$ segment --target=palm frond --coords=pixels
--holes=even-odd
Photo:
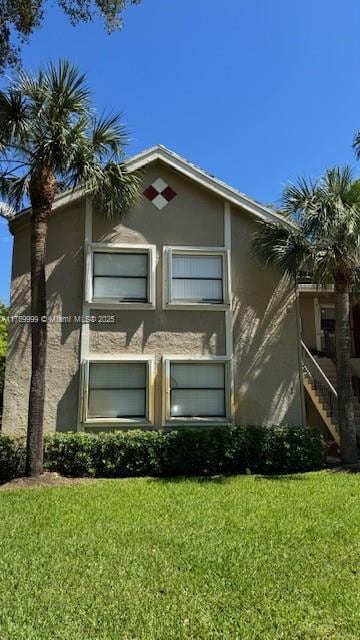
[[[103,114],[99,119],[94,118],[94,122],[92,134],[92,142],[94,150],[100,157],[108,157],[110,153],[118,157],[123,155],[123,150],[129,141],[129,137],[127,129],[121,122],[121,114],[111,115],[107,115]]]
[[[355,136],[354,138],[353,145],[352,145],[355,152],[355,155],[357,159],[360,159],[360,131],[358,131]]]
[[[62,60],[57,64],[51,63],[41,69],[37,75],[21,71],[7,92],[0,92],[0,132],[4,141],[3,147],[0,151],[0,170],[2,174],[0,189],[8,202],[17,206],[23,199],[29,186],[29,176],[41,174],[43,168],[51,172],[61,188],[81,185],[87,193],[92,192],[106,214],[111,215],[125,211],[136,201],[139,189],[139,181],[135,175],[128,174],[123,164],[124,148],[128,141],[128,134],[118,114],[103,115],[96,119],[90,101],[90,92],[87,85],[85,75],[80,73],[76,66]],[[11,172],[8,167],[14,166],[15,160],[19,162]]]
[[[4,149],[15,142],[20,146],[31,125],[26,102],[22,94],[12,89],[7,92],[0,90],[0,151]]]
[[[291,228],[281,223],[275,224],[268,224],[262,223],[260,228],[255,237],[253,243],[253,247],[256,255],[266,263],[277,267],[283,273],[294,276],[301,270],[305,263],[309,264],[312,258],[311,246],[302,232],[301,229]]]
[[[72,64],[66,60],[61,60],[56,65],[51,62],[43,71],[43,84],[46,86],[49,99],[49,108],[55,117],[62,117],[66,114],[75,114],[82,115],[89,110],[89,101],[91,94],[86,82],[86,74],[80,73],[77,66]]]
[[[284,189],[282,197],[282,208],[287,215],[295,217],[302,214],[303,210],[307,208],[313,201],[316,196],[318,186],[317,182],[314,182],[305,178],[299,178],[297,184],[290,184]]]
[[[352,169],[348,164],[343,167],[336,166],[326,170],[325,176],[321,181],[321,187],[324,193],[331,195],[334,198],[338,197],[345,201],[353,183]]]
[[[101,174],[97,173],[92,180],[88,183],[94,199],[95,204],[104,215],[111,218],[117,215],[123,215],[132,207],[136,204],[140,196],[140,177],[135,173],[129,173],[124,165],[119,163],[109,162],[104,168]]]
[[[2,201],[0,201],[0,217],[1,217],[9,221],[10,220],[15,216],[16,212],[15,208],[10,205],[9,203]]]
[[[19,209],[23,204],[28,192],[29,178],[29,172],[25,174],[17,176],[15,175],[0,175],[0,196],[5,199],[5,200],[12,209]]]
[[[310,265],[315,281],[324,284],[333,283],[337,273],[341,273],[351,284],[360,269],[360,182],[354,179],[350,166],[329,168],[323,177],[315,182],[300,179],[297,185],[291,185],[285,189],[283,199],[288,215],[298,224],[298,231],[290,230],[280,223],[263,229],[254,242],[255,251],[264,260],[278,266],[283,271],[294,273],[304,264]]]
[[[65,60],[60,60],[58,64],[51,62],[42,68],[36,76],[21,70],[15,82],[16,91],[29,100],[33,108],[33,117],[45,111],[54,122],[61,122],[66,115],[81,115],[89,111],[90,91],[86,83],[86,75],[79,72],[78,67]]]

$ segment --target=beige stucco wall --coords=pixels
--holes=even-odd
[[[142,198],[138,207],[123,217],[121,221],[105,219],[100,212],[94,211],[93,224],[93,242],[128,242],[156,244],[157,246],[168,245],[223,246],[224,240],[223,209],[223,203],[221,199],[214,196],[207,190],[200,188],[191,181],[183,177],[174,169],[169,168],[162,163],[154,162],[143,172],[144,189],[160,177],[166,181],[175,191],[177,195],[162,211],[158,211],[146,198]]]
[[[48,316],[66,316],[80,314],[82,310],[83,270],[84,204],[80,203],[52,216],[49,225],[47,260],[47,280]],[[48,323],[48,349],[44,421],[45,431],[66,430],[76,426],[79,388],[79,346],[80,324]],[[9,346],[6,370],[3,421],[2,428],[4,432],[19,435],[26,433],[27,406],[30,377],[30,335],[29,324],[12,323],[10,327]],[[11,315],[30,315],[29,268],[29,225],[19,225],[19,229],[15,232],[12,275],[11,302]]]
[[[298,344],[298,333],[294,287],[286,278],[282,278],[277,272],[259,262],[252,251],[252,242],[257,225],[247,217],[233,211],[232,218],[232,261],[234,345],[234,377],[236,421],[243,424],[302,424],[302,405],[299,373]]]
[[[156,280],[156,309],[143,311],[96,309],[96,314],[108,313],[115,316],[115,324],[91,324],[89,334],[89,357],[94,354],[151,354],[155,356],[155,424],[161,426],[162,384],[162,355],[226,355],[226,324],[224,311],[162,310],[162,249],[164,245],[216,247],[224,246],[224,201],[165,165],[153,162],[143,173],[144,188],[161,176],[176,192],[176,198],[160,212],[143,197],[137,208],[119,220],[104,219],[100,211],[93,211],[92,240],[96,242],[155,244],[157,257]],[[259,263],[252,253],[252,241],[256,225],[247,213],[233,206],[231,211],[232,225],[232,263],[231,267],[234,301],[232,321],[234,326],[233,344],[236,422],[241,423],[278,423],[301,424],[302,418],[295,298],[293,288],[268,267]],[[48,274],[49,315],[76,315],[82,312],[83,290],[83,253],[85,234],[85,205],[70,206],[53,215],[49,223]],[[65,430],[76,427],[79,387],[80,325],[49,325],[48,368],[45,413],[45,427],[46,431]],[[10,332],[10,346],[5,391],[4,431],[18,433],[25,432],[30,368],[28,326],[13,325]],[[15,241],[12,292],[12,312],[16,314],[28,312],[29,282],[28,227],[17,230]]]

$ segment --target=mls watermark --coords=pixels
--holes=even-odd
[[[13,324],[115,324],[115,315],[102,315],[66,315],[68,316],[56,315],[41,316],[33,315],[10,315],[7,317],[4,316],[0,317],[0,323]]]

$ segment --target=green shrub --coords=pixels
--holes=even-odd
[[[4,435],[0,435],[0,484],[25,474],[25,440],[22,438],[15,438]]]
[[[104,477],[119,477],[158,476],[162,475],[161,462],[161,449],[163,445],[164,437],[159,431],[137,431],[122,432],[102,433],[95,436],[94,459],[97,475]]]
[[[319,467],[325,455],[324,450],[324,443],[317,432],[311,429],[296,429],[289,427],[274,427],[267,430],[265,441],[264,454],[264,459],[260,469],[264,473],[285,473],[290,470],[294,472],[299,471],[307,471]]]
[[[155,431],[124,431],[89,434],[74,432],[46,435],[44,445],[44,465],[47,470],[74,477],[188,476],[195,475],[235,474],[246,472],[272,474],[298,472],[321,468],[325,462],[325,446],[320,434],[310,429],[287,427],[244,426],[240,427],[188,427],[166,432]],[[0,482],[4,482],[24,473],[25,441],[0,435]]]
[[[84,477],[92,477],[96,475],[96,470],[93,463],[94,457],[94,446],[96,436],[91,434],[67,432],[66,433],[46,435],[44,439],[44,467],[50,471],[55,471],[65,476]]]

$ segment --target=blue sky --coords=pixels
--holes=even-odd
[[[284,184],[300,175],[319,176],[327,166],[349,162],[359,174],[360,164],[356,162],[351,147],[353,135],[360,126],[360,0],[348,0],[343,4],[330,0],[271,0],[143,0],[141,5],[127,10],[123,32],[108,36],[100,22],[72,27],[58,8],[49,9],[42,30],[37,32],[23,52],[24,65],[34,70],[50,58],[66,57],[75,62],[87,73],[97,107],[121,111],[132,135],[129,154],[160,142],[183,155],[249,195],[265,203],[277,201]],[[0,222],[0,298],[8,300],[10,275],[11,239],[4,222]]]

